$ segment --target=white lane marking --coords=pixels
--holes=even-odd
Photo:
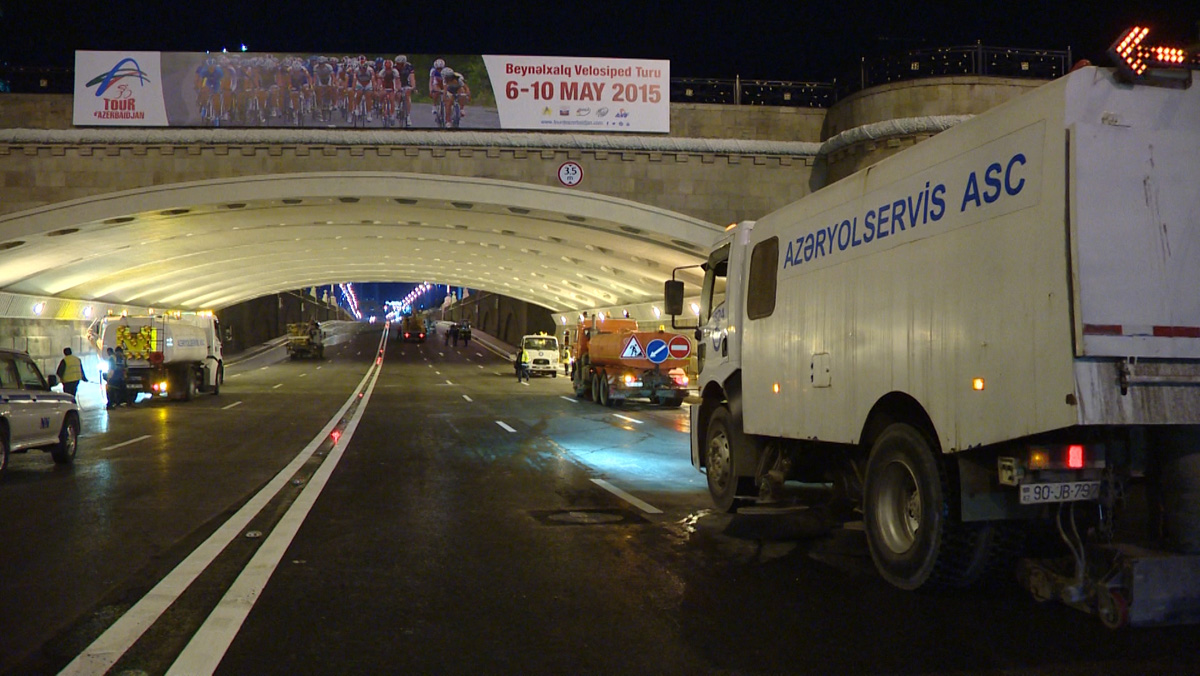
[[[236,373],[238,374],[233,374],[229,377],[234,378],[239,377],[243,374],[239,373]]]
[[[577,399],[573,397],[563,396],[565,395],[560,395],[560,398],[571,402],[572,403],[579,403]]]
[[[443,352],[438,352],[439,356],[445,356],[445,353]]]
[[[107,451],[119,448],[133,444],[152,437],[149,435],[144,435],[139,437],[116,444],[101,448],[100,451]]]
[[[481,358],[485,356],[481,353],[477,352],[476,355],[477,356]]]
[[[517,430],[508,425],[502,421],[495,421],[497,425],[509,432],[512,433],[516,432]]]
[[[591,481],[601,487],[649,514],[661,514],[662,510],[658,509],[602,479],[593,479]]]
[[[278,383],[271,388],[273,389],[277,389],[283,386],[283,383]]]
[[[631,422],[638,424],[642,424],[645,422],[640,420],[630,417],[619,414],[612,414],[618,418]]]
[[[363,393],[360,404],[326,459],[316,470],[300,494],[280,520],[206,620],[168,671],[167,675],[213,674],[268,582],[322,491],[352,438],[361,418],[365,412],[381,370],[375,368],[373,377]]]
[[[435,370],[435,374],[437,375],[441,375],[440,371]]]
[[[434,368],[434,365],[432,364],[428,364],[429,369],[430,368]]]
[[[242,404],[243,403],[240,399],[239,401],[234,402],[226,406],[222,407],[222,410],[228,410],[238,406]]]
[[[259,371],[260,370],[266,370],[270,367],[266,366],[263,366],[265,367],[260,367]]]
[[[525,386],[529,387],[529,383],[526,381],[519,381],[519,384]]]
[[[301,452],[268,483],[174,569],[60,672],[60,676],[88,675],[103,676],[144,633],[235,538],[239,537],[249,523],[310,458],[357,399],[357,393],[371,378],[369,370],[351,396]]]
[[[446,381],[445,379],[446,384],[450,385],[454,385],[455,384],[451,381],[447,379]]]
[[[473,400],[469,396],[464,394],[463,396],[462,394],[463,399],[467,401],[468,402],[473,402]]]
[[[319,370],[323,367],[321,366],[317,366],[316,369]]]
[[[479,370],[480,369],[484,369],[485,367],[482,365],[478,365]]]
[[[299,377],[305,377],[309,374],[305,373],[301,373],[300,375],[299,373]]]

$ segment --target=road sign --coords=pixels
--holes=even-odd
[[[577,163],[572,161],[568,161],[559,166],[558,173],[558,178],[563,185],[570,187],[577,185],[582,181],[583,173],[582,167]]]
[[[691,353],[691,347],[690,343],[686,337],[682,335],[675,335],[670,339],[668,344],[670,357],[676,359],[680,359],[689,357]]]
[[[629,340],[622,352],[620,356],[623,359],[634,359],[643,358],[645,355],[643,350],[640,344],[637,340],[636,336],[631,335]]]
[[[646,347],[646,357],[653,363],[660,364],[668,358],[669,352],[667,343],[663,340],[659,339],[654,339],[649,342]]]

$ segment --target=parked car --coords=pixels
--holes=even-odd
[[[34,448],[50,452],[56,463],[71,463],[76,455],[80,425],[79,409],[75,397],[69,394],[51,391],[57,383],[56,376],[44,377],[33,360],[24,352],[0,347],[0,477],[8,467],[10,453],[22,453]]]

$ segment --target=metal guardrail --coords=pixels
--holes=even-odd
[[[826,108],[845,96],[870,87],[893,82],[930,77],[969,75],[1038,79],[1053,79],[1064,75],[1071,66],[1071,51],[1003,48],[976,45],[918,50],[882,57],[861,60],[857,73],[831,82],[816,82],[699,78],[672,78],[670,82],[670,101],[676,103],[701,103]],[[0,92],[8,91],[24,93],[72,93],[75,74],[71,68],[34,67],[0,64]]]

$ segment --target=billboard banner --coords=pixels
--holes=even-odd
[[[77,51],[73,119],[75,126],[453,129],[669,133],[669,60],[521,56],[136,52]]]

